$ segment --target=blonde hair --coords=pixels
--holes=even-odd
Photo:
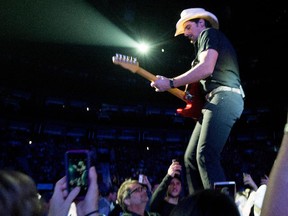
[[[124,202],[124,200],[128,198],[129,196],[130,198],[131,189],[131,185],[140,183],[136,180],[130,179],[128,179],[124,181],[121,185],[118,191],[117,196],[117,200],[119,204],[124,211],[127,211],[127,207]]]

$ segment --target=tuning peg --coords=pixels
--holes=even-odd
[[[113,61],[115,60],[123,62],[126,62],[132,64],[137,64],[137,59],[136,57],[128,56],[117,53],[116,53],[114,58],[113,56]]]
[[[115,56],[117,60],[121,60],[122,59],[122,55],[117,53],[116,54]]]
[[[132,56],[129,56],[127,60],[129,63],[132,63],[133,59]]]

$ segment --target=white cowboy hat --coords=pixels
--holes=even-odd
[[[176,25],[176,31],[174,36],[176,36],[184,33],[184,23],[189,20],[193,19],[202,18],[208,21],[209,21],[213,28],[219,29],[219,25],[218,20],[216,16],[210,12],[209,12],[202,8],[190,8],[182,11],[180,15],[180,19],[178,21]]]

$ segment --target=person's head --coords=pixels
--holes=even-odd
[[[99,186],[100,190],[100,192],[101,196],[105,197],[109,202],[115,202],[117,198],[117,193],[118,189],[116,185],[112,185],[107,187],[105,184],[103,184]]]
[[[16,171],[0,170],[0,210],[1,214],[8,216],[35,216],[42,215],[43,211],[43,206],[40,200],[36,185],[32,179],[32,178],[22,172]]]
[[[86,165],[85,164],[84,161],[79,161],[78,163],[78,167],[82,167]]]
[[[218,20],[216,16],[210,12],[209,12],[202,8],[190,8],[182,11],[179,19],[176,25],[176,29],[175,36],[182,34],[187,37],[194,43],[197,39],[199,35],[205,28],[212,27],[218,29],[219,25]]]
[[[167,190],[167,197],[174,198],[179,198],[180,194],[181,194],[182,186],[181,177],[177,175],[175,175],[171,180]]]
[[[221,216],[225,215],[234,216],[240,216],[240,214],[236,204],[233,199],[227,195],[216,190],[210,189],[205,189],[207,190],[202,190],[188,196],[179,201],[177,206],[171,212],[170,216]]]
[[[120,206],[122,207],[123,211],[133,211],[134,208],[141,208],[145,210],[146,205],[149,200],[147,193],[147,191],[146,186],[142,185],[136,180],[129,179],[125,181],[124,181],[119,188],[117,195],[117,199]]]
[[[152,188],[152,193],[154,193],[157,188],[158,188],[160,184],[157,182],[156,184],[155,182]]]

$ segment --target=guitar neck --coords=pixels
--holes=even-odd
[[[141,76],[145,78],[150,81],[154,81],[157,80],[157,77],[144,69],[140,67],[135,71],[135,72]],[[177,88],[172,88],[168,90],[166,90],[170,93],[182,100],[186,102],[185,98],[184,100],[185,94],[185,92]]]

